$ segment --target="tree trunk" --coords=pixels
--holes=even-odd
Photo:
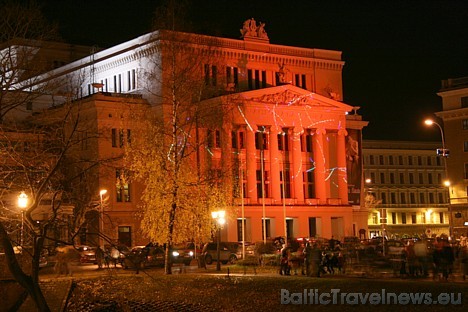
[[[41,289],[40,288],[38,279],[34,279],[30,276],[26,275],[20,266],[15,256],[13,248],[11,244],[10,239],[2,223],[0,221],[0,239],[4,247],[6,260],[10,271],[15,280],[26,290],[33,300],[37,307],[38,311],[45,312],[49,312],[50,310]]]

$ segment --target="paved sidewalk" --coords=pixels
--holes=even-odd
[[[45,297],[51,311],[54,312],[60,312],[64,311],[66,302],[72,285],[72,279],[66,278],[68,279],[48,279],[40,281],[40,286],[43,291]],[[36,308],[34,302],[29,295],[18,311],[20,312],[27,312],[36,311]]]

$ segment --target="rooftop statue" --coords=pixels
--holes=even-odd
[[[268,36],[265,30],[265,23],[260,22],[258,26],[254,18],[252,18],[247,20],[243,23],[243,27],[240,31],[242,36],[242,38],[249,37],[255,37],[263,39],[268,39]]]

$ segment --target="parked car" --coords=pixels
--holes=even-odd
[[[97,264],[96,251],[96,247],[92,247],[84,245],[82,245],[77,248],[80,254],[80,263],[84,264],[85,263],[90,263]]]
[[[132,250],[121,257],[123,257],[122,265],[124,269],[136,268],[138,264],[141,268],[158,266],[160,267],[164,266],[165,260],[165,253],[162,247],[156,246],[136,246],[130,249]]]
[[[191,245],[185,244],[179,244],[173,246],[170,254],[172,263],[182,263],[186,265],[190,265],[191,262],[194,257],[194,252],[193,248],[191,249],[190,250]]]
[[[237,260],[242,258],[242,249],[240,244],[236,242],[220,242],[220,257],[219,261],[224,264],[230,263],[233,264],[237,262]],[[202,251],[202,255],[204,258],[206,264],[210,264],[214,261],[218,261],[217,256],[217,242],[210,242],[205,245]]]

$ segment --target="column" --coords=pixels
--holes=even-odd
[[[271,194],[271,198],[273,198],[275,202],[280,202],[281,200],[280,180],[280,176],[279,172],[281,169],[280,162],[282,162],[281,152],[278,149],[278,134],[282,132],[281,128],[272,127],[269,134],[270,136],[270,176]]]
[[[315,180],[316,196],[319,200],[320,203],[325,203],[327,199],[326,185],[327,181],[325,181],[326,177],[325,166],[325,154],[323,138],[326,132],[325,128],[320,128],[316,130],[313,142],[313,147],[315,163]]]
[[[292,175],[292,179],[296,201],[299,203],[304,203],[303,180],[303,173],[302,156],[300,135],[301,135],[303,129],[298,127],[294,127],[292,135],[292,155],[293,163],[291,175]]]
[[[256,126],[251,125],[251,127],[248,126],[246,130],[246,170],[247,182],[246,189],[247,193],[246,197],[250,199],[250,203],[257,203],[258,197],[257,199],[256,179],[257,161],[256,156],[255,137],[255,133],[257,130]]]
[[[348,195],[347,178],[346,157],[345,136],[347,135],[347,131],[345,129],[341,129],[338,131],[337,146],[337,155],[338,177],[338,191],[340,199],[342,204],[348,204]]]

